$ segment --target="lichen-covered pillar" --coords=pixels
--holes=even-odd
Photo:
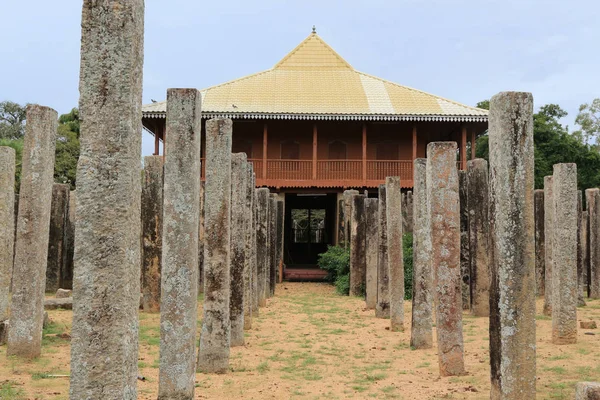
[[[378,199],[374,198],[368,198],[364,200],[365,204],[365,211],[366,247],[366,309],[375,309],[377,302],[377,274],[378,252],[379,237],[378,236]]]
[[[277,212],[276,216],[277,232],[277,238],[276,243],[277,247],[276,254],[278,278],[277,282],[280,283],[283,281],[283,248],[284,226],[284,200],[277,200]]]
[[[577,307],[586,305],[584,298],[584,270],[585,266],[584,261],[584,240],[582,237],[582,231],[583,227],[582,223],[583,207],[582,191],[578,189],[577,194],[577,280],[578,284],[577,295]]]
[[[577,382],[576,387],[575,400],[600,400],[600,383],[594,382]]]
[[[351,222],[352,197],[352,196],[360,194],[357,190],[344,190],[343,195],[344,213],[343,211],[344,219],[344,226],[345,232],[344,236],[345,238],[344,247],[347,248],[349,247],[351,238],[350,226]]]
[[[600,189],[595,188],[593,189],[586,189],[586,202],[588,214],[588,226],[589,240],[588,244],[589,250],[588,295],[590,299],[596,299],[600,298],[600,211]]]
[[[205,231],[204,214],[205,216],[205,181],[201,181],[200,184],[199,211],[199,228],[198,233],[199,237],[198,242],[198,262],[199,266],[198,281],[198,293],[204,293],[204,253]]]
[[[581,288],[583,299],[584,299],[588,292],[589,282],[588,278],[589,266],[589,254],[590,250],[589,245],[589,232],[588,225],[589,221],[588,210],[582,212],[581,217],[581,224],[580,237],[582,252],[582,284]]]
[[[336,244],[339,246],[344,246],[346,242],[345,233],[345,225],[344,206],[344,202],[343,198],[337,201],[337,227],[338,231],[337,235],[337,240]]]
[[[489,316],[489,302],[490,280],[489,260],[490,246],[489,211],[488,191],[489,185],[488,162],[483,159],[475,159],[467,162],[468,167],[467,172],[468,200],[469,230],[471,267],[470,267],[471,297],[471,310],[474,315],[484,317]]]
[[[256,260],[253,256],[253,241],[252,243],[253,231],[254,210],[253,199],[254,188],[253,179],[253,168],[252,163],[245,163],[245,185],[243,189],[244,193],[245,216],[244,217],[244,249],[245,253],[244,260],[245,264],[244,269],[244,330],[248,330],[252,328],[254,293],[253,285],[256,278]]]
[[[261,287],[259,281],[261,272],[259,271],[258,260],[258,254],[257,241],[258,237],[257,233],[258,227],[258,193],[256,189],[256,176],[253,172],[252,187],[252,202],[253,206],[252,213],[253,214],[252,219],[251,244],[252,252],[251,257],[253,265],[252,276],[252,295],[253,299],[252,304],[252,311],[253,317],[259,317],[260,293],[259,288]]]
[[[256,241],[257,259],[257,286],[259,307],[266,307],[266,300],[269,289],[270,266],[268,242],[269,217],[269,189],[265,188],[256,189],[257,205]]]
[[[391,322],[390,327],[392,331],[404,331],[404,274],[403,251],[402,212],[402,199],[400,177],[386,177],[386,215],[387,237],[387,250],[389,274],[389,293],[390,315]]]
[[[460,225],[460,262],[461,284],[462,306],[464,310],[469,310],[471,307],[471,260],[470,244],[469,223],[468,191],[467,176],[467,170],[458,170],[459,186]]]
[[[77,171],[77,193],[73,293],[73,313],[71,352],[70,399],[104,398],[137,399],[138,349],[138,312],[140,300],[141,226],[141,110],[143,63],[144,0],[85,0],[83,4],[80,85],[81,150]]]
[[[14,261],[11,309],[7,345],[7,355],[28,358],[38,357],[41,352],[42,327],[43,321],[46,267],[48,252],[50,216],[52,193],[56,135],[58,124],[57,112],[49,108],[31,104],[27,108],[27,121],[22,156],[22,167]]]
[[[230,231],[231,209],[231,169],[232,123],[231,119],[216,118],[206,122],[206,173],[205,196],[205,229],[204,274],[205,284],[203,318],[198,356],[197,372],[224,373],[228,371],[230,350],[230,324],[229,307],[230,285]]]
[[[70,189],[70,185],[66,184],[58,184],[56,183],[52,185],[52,193],[50,223],[49,236],[47,265],[46,270],[46,280],[45,291],[53,293],[60,287],[61,279],[61,273],[66,256],[65,253],[65,232],[68,215],[68,210]]]
[[[0,146],[0,323],[8,319],[8,311],[10,299],[10,290],[13,265],[14,243],[14,214],[15,196],[14,192],[15,184],[15,163],[16,157],[14,148],[4,146]]]
[[[160,311],[161,287],[161,259],[162,253],[163,187],[163,155],[144,156],[144,171],[142,187],[141,207],[142,229],[142,267],[141,271],[142,303],[143,310],[147,312],[156,312]]]
[[[545,254],[544,287],[544,299],[543,312],[545,316],[552,316],[552,283],[553,261],[553,248],[552,244],[553,240],[553,219],[554,211],[553,188],[553,176],[546,176],[544,179],[544,220]]]
[[[167,89],[166,135],[168,139],[165,143],[162,244],[161,294],[160,311],[161,311],[159,389],[158,399],[193,399],[195,383],[195,337],[197,321],[198,271],[198,245],[200,180],[197,175],[200,170],[201,130],[201,95],[197,89]],[[209,168],[214,161],[214,156],[222,156],[221,147],[215,151],[214,127],[207,121],[207,137]],[[225,133],[222,148],[230,151],[231,131],[229,130],[229,142]],[[205,316],[204,325],[216,322]],[[227,227],[219,233],[227,237]]]
[[[413,233],[413,191],[408,191],[402,194],[402,206],[403,228],[403,233]]]
[[[545,290],[545,232],[544,191],[540,189],[534,190],[534,212],[535,234],[535,258],[536,280],[536,296],[544,296]]]
[[[364,196],[356,194],[351,197],[350,242],[350,296],[364,296],[365,291],[366,269],[366,234]]]
[[[577,342],[577,303],[578,291],[577,268],[577,229],[578,221],[577,169],[576,164],[571,163],[554,164],[553,183],[554,215],[553,220],[553,257],[552,290],[553,294],[552,317],[552,343],[557,344],[571,344]]]
[[[70,192],[69,196],[69,200],[67,218],[65,229],[65,238],[64,247],[65,257],[62,270],[60,276],[60,287],[66,289],[72,289],[73,285],[74,261],[74,244],[75,230],[76,208],[77,191],[75,190]]]
[[[387,254],[387,218],[386,211],[387,207],[386,196],[386,188],[384,184],[378,186],[378,196],[379,200],[378,211],[378,254],[377,277],[377,302],[375,312],[377,318],[390,318],[389,297],[389,272]]]
[[[232,155],[231,175],[231,213],[230,288],[230,310],[231,332],[231,346],[244,346],[244,305],[245,301],[244,290],[246,258],[246,246],[247,226],[246,217],[250,211],[246,209],[246,199],[247,193],[244,189],[247,184],[247,158],[245,153],[236,153]]]
[[[490,168],[490,215],[492,239],[490,313],[491,399],[534,399],[536,395],[535,281],[534,216],[533,203],[534,179],[533,100],[530,93],[504,92],[494,96],[490,102],[489,124]]]
[[[269,226],[269,263],[270,269],[268,282],[269,284],[268,293],[267,297],[274,297],[277,279],[278,264],[277,261],[277,234],[278,236],[277,227],[277,200],[274,194],[271,194],[269,200]]]
[[[431,259],[431,236],[429,230],[429,218],[427,208],[426,168],[427,160],[423,158],[414,159],[414,186],[413,191],[414,209],[413,252],[413,281],[412,302],[411,347],[417,349],[431,348],[433,340],[432,328],[433,286],[433,277]]]
[[[457,144],[453,142],[433,142],[428,144],[427,151],[426,181],[427,185],[427,206],[430,225],[431,247],[431,260],[434,270],[434,278],[435,286],[434,291],[439,369],[441,376],[459,375],[464,374],[464,350],[462,330],[462,305],[460,265],[460,215],[458,174],[456,164],[456,152]]]

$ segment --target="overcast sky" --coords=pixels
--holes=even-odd
[[[579,105],[600,96],[600,2],[596,0],[401,0],[340,1],[230,0],[213,1],[183,0],[146,0],[144,86],[143,101],[148,104],[151,99],[164,100],[168,87],[196,87],[200,89],[270,68],[309,34],[313,25],[317,27],[317,33],[356,69],[398,83],[470,105],[505,90],[532,91],[537,106],[555,102],[570,113],[564,122],[572,127]],[[0,0],[0,90],[0,100],[37,103],[53,107],[61,114],[78,105],[78,89],[81,1],[76,0]],[[151,137],[144,135],[143,154],[151,154],[153,149]]]

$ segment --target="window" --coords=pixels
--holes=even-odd
[[[325,227],[326,209],[291,209],[292,235],[292,243],[326,243],[326,232]]]
[[[336,140],[329,143],[329,159],[332,160],[344,160],[347,158],[347,154],[346,143],[339,140]]]
[[[298,142],[289,140],[281,141],[281,159],[286,160],[296,160],[300,158],[300,146]]]
[[[377,144],[377,149],[376,160],[399,160],[399,147],[398,143],[393,142],[389,141],[385,141]]]

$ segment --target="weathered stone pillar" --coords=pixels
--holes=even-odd
[[[544,224],[545,220],[544,205],[544,191],[539,189],[534,191],[534,212],[535,234],[535,252],[536,286],[536,296],[544,296],[545,290],[545,231]]]
[[[247,193],[244,189],[247,185],[247,158],[245,153],[236,153],[232,155],[231,178],[231,251],[230,272],[230,310],[231,332],[231,346],[244,346],[244,305],[245,301],[244,290],[246,258],[246,245],[247,227],[246,216],[250,213],[246,208],[246,199]]]
[[[245,247],[244,285],[244,330],[248,330],[252,328],[253,310],[253,304],[255,299],[253,286],[256,278],[256,259],[253,255],[254,249],[254,245],[252,241],[253,235],[254,208],[253,199],[254,188],[253,177],[253,167],[252,163],[246,163],[245,173],[244,200],[245,210],[244,227],[245,231],[244,240]]]
[[[402,206],[403,228],[403,233],[413,233],[413,191],[408,191],[402,194]]]
[[[368,198],[364,200],[365,204],[365,213],[366,245],[366,305],[367,309],[375,309],[377,302],[377,274],[378,252],[379,237],[378,236],[378,199],[374,198]]]
[[[343,198],[338,200],[337,205],[337,227],[338,231],[337,235],[337,246],[344,246],[346,241],[345,234],[345,225],[344,206],[344,202]]]
[[[350,225],[351,229],[350,234],[350,296],[364,296],[366,279],[366,236],[365,215],[364,196],[356,194],[351,197],[351,216]]]
[[[467,162],[468,168],[467,173],[469,228],[471,265],[470,269],[471,295],[471,310],[474,315],[485,317],[489,316],[490,275],[489,263],[490,245],[489,212],[488,192],[489,182],[488,165],[485,159],[475,159]]]
[[[412,319],[410,344],[412,348],[419,349],[431,348],[433,339],[432,331],[433,277],[431,259],[431,237],[429,229],[429,219],[427,207],[426,165],[428,161],[424,158],[418,158],[413,161],[414,169],[414,199],[413,264]]]
[[[386,186],[383,184],[378,187],[379,206],[378,204],[378,242],[377,293],[376,318],[390,318],[389,295],[389,272],[387,254],[387,217]]]
[[[462,303],[460,271],[460,215],[458,174],[456,166],[456,152],[457,144],[453,142],[432,142],[427,145],[427,161],[426,172],[428,215],[430,223],[431,247],[431,262],[434,268],[436,320],[438,355],[440,376],[460,375],[465,372],[463,354],[462,315]]]
[[[205,286],[203,320],[198,357],[197,372],[214,373],[224,373],[228,371],[230,348],[230,324],[229,307],[230,285],[230,230],[231,208],[231,168],[232,120],[219,118],[206,121],[206,174],[205,197],[205,235],[204,272]]]
[[[575,400],[600,400],[600,383],[594,382],[580,382],[576,384],[576,389]]]
[[[345,233],[344,237],[345,237],[344,247],[346,248],[350,245],[351,231],[350,233],[351,228],[350,226],[351,222],[352,196],[360,194],[357,190],[346,190],[343,192],[344,208],[344,213],[343,211],[344,219],[344,224]]]
[[[65,232],[65,240],[64,244],[65,250],[65,260],[63,264],[63,268],[60,275],[60,287],[66,289],[72,289],[73,285],[73,274],[74,270],[73,266],[74,250],[75,225],[76,211],[76,190],[70,192],[69,197],[68,211]]]
[[[552,247],[553,236],[553,219],[554,211],[553,188],[553,176],[546,176],[544,179],[544,220],[545,254],[544,287],[544,300],[543,313],[548,316],[552,316],[552,307],[553,303],[552,298],[553,246]]]
[[[266,300],[269,288],[270,265],[268,244],[269,214],[269,189],[265,188],[256,189],[257,203],[256,245],[257,253],[257,285],[259,305],[261,307],[266,306]]]
[[[256,188],[256,176],[253,172],[252,202],[253,206],[252,213],[252,235],[251,240],[253,268],[252,275],[252,294],[253,292],[252,311],[253,317],[259,317],[260,292],[261,287],[259,281],[261,278],[260,268],[258,264],[258,237],[257,233],[259,221],[258,220],[258,192]]]
[[[277,280],[278,265],[277,258],[277,238],[278,234],[277,227],[277,201],[275,194],[271,194],[269,198],[269,235],[268,233],[269,241],[269,264],[270,268],[269,279],[268,297],[274,297]]]
[[[41,352],[42,326],[43,321],[46,266],[48,253],[49,231],[56,137],[58,118],[57,112],[49,108],[30,104],[27,108],[27,121],[22,156],[22,169],[14,262],[11,311],[9,325],[7,354],[28,358],[38,357]]]
[[[276,253],[278,278],[277,282],[280,283],[283,281],[283,249],[284,227],[284,200],[277,200],[277,222],[276,220],[277,228],[277,239],[276,243],[277,247]]]
[[[141,271],[142,303],[143,310],[147,312],[156,312],[160,311],[161,287],[161,273],[163,209],[163,155],[144,156],[144,177],[142,185],[141,211],[142,225],[142,267]]]
[[[589,295],[589,299],[596,299],[600,298],[600,211],[600,190],[596,188],[586,190],[586,200],[588,215],[588,224],[589,240],[588,245],[589,249],[589,271],[588,275]]]
[[[582,212],[581,217],[581,226],[580,237],[582,252],[582,285],[581,289],[583,298],[588,294],[589,280],[588,281],[589,263],[589,255],[590,251],[589,244],[589,231],[588,226],[589,218],[587,210]]]
[[[158,399],[193,399],[195,383],[195,337],[197,322],[198,269],[198,246],[200,182],[198,174],[200,170],[201,132],[201,95],[197,89],[167,89],[166,135],[168,139],[165,143],[162,246],[161,295],[160,310],[161,311],[159,389]],[[215,149],[215,127],[207,122],[208,167],[213,166],[215,154],[222,156],[221,148]],[[225,136],[223,148],[230,152],[231,130]],[[209,317],[204,319],[204,325],[216,322]],[[228,227],[224,227],[220,234],[226,237]],[[213,178],[228,180],[220,176],[208,175]],[[218,167],[226,171],[231,171],[218,163]],[[213,221],[217,224],[221,221]]]
[[[14,243],[14,213],[15,197],[14,193],[15,183],[15,149],[5,146],[0,146],[0,323],[8,319],[8,311],[10,299],[10,291],[13,265]]]
[[[58,288],[60,288],[61,274],[66,257],[65,252],[65,232],[68,215],[68,210],[70,185],[66,184],[58,184],[56,183],[52,185],[52,193],[50,223],[49,236],[45,291],[55,293]]]
[[[583,227],[582,222],[583,210],[583,206],[582,191],[578,189],[577,194],[577,280],[578,284],[577,295],[577,307],[586,305],[584,298],[584,270],[585,266],[584,261],[584,240],[582,237],[582,231]]]
[[[536,399],[535,304],[535,275],[533,195],[534,187],[533,100],[530,93],[504,92],[494,96],[490,102],[489,125],[490,167],[490,215],[492,238],[490,314],[491,399]]]
[[[461,284],[462,307],[465,311],[471,308],[471,259],[469,227],[468,187],[466,170],[458,170],[459,186],[460,225],[460,262]]]
[[[137,399],[138,349],[138,312],[140,300],[141,226],[141,110],[143,63],[144,0],[85,1],[83,5],[80,85],[81,149],[77,172],[77,194],[73,294],[73,315],[71,349],[70,399],[104,398]]]
[[[198,234],[199,232],[198,247],[198,261],[199,265],[198,282],[198,293],[204,293],[204,253],[205,231],[204,214],[205,216],[205,181],[201,181],[200,184],[199,211],[199,227]]]
[[[566,344],[577,343],[577,297],[578,292],[577,267],[577,222],[578,218],[577,211],[577,168],[575,163],[554,164],[553,185],[554,213],[553,224],[553,259],[552,290],[553,294],[552,317],[552,343],[557,344]]]
[[[389,273],[389,295],[391,324],[390,326],[392,331],[404,331],[404,274],[403,251],[402,212],[402,200],[400,177],[386,177],[386,214],[387,236],[387,249]]]

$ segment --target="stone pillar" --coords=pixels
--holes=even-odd
[[[201,95],[197,89],[167,89],[166,135],[168,139],[165,143],[163,208],[161,289],[162,293],[160,307],[161,314],[159,388],[158,399],[193,399],[195,383],[195,336],[197,324],[199,213],[200,195],[200,180],[197,174],[200,170],[201,132]],[[214,158],[231,149],[231,130],[224,133],[223,145],[215,148],[215,126],[207,121],[208,168],[215,164]],[[228,227],[224,227],[218,234],[227,237]],[[205,317],[204,325],[216,322],[209,317]],[[225,177],[211,175],[212,179],[229,180]],[[217,166],[225,171],[231,171],[217,162]],[[222,221],[214,221],[216,225]]]
[[[243,189],[247,186],[247,158],[245,153],[236,153],[232,155],[231,178],[231,252],[230,273],[230,310],[231,332],[231,346],[244,346],[244,306],[245,300],[244,291],[246,256],[246,242],[247,228],[246,217],[250,211],[246,209],[246,201],[247,191]]]
[[[433,340],[432,330],[433,282],[433,277],[431,259],[431,237],[429,229],[429,219],[427,207],[426,165],[428,161],[424,158],[414,159],[414,199],[413,266],[412,319],[410,344],[412,348],[419,349],[431,348]]]
[[[53,293],[60,287],[61,277],[61,273],[66,256],[65,253],[65,232],[68,215],[68,210],[70,185],[53,183],[52,188],[52,193],[50,223],[49,236],[45,291]]]
[[[577,295],[577,307],[586,305],[584,298],[584,270],[585,266],[584,261],[584,241],[582,237],[582,228],[583,230],[582,222],[583,208],[582,191],[578,189],[577,194],[577,280],[578,284]]]
[[[468,191],[467,176],[467,170],[458,170],[459,186],[460,225],[460,262],[461,284],[462,306],[465,311],[471,309],[471,257],[470,246],[469,223]]]
[[[544,191],[539,189],[534,191],[534,212],[535,234],[535,255],[536,277],[536,296],[544,296],[545,290],[545,231],[544,224],[545,220],[544,205]]]
[[[413,191],[408,191],[402,194],[402,206],[403,228],[403,233],[413,233]]]
[[[280,283],[283,281],[283,249],[284,227],[284,200],[278,200],[277,203],[277,241],[276,240],[277,247],[277,251],[276,255],[277,263],[278,278],[277,282]]]
[[[390,318],[389,289],[389,274],[387,248],[387,217],[386,186],[383,184],[378,187],[379,206],[378,204],[378,251],[377,294],[376,317],[385,319]]]
[[[198,293],[204,293],[204,253],[205,231],[205,225],[204,221],[205,211],[205,181],[200,181],[199,210],[199,227],[198,234],[199,232],[198,247],[198,261],[199,265],[198,282]]]
[[[37,358],[41,352],[42,327],[43,321],[46,266],[48,254],[49,232],[56,136],[58,121],[58,114],[52,109],[36,105],[28,105],[27,110],[27,121],[22,156],[22,169],[14,261],[11,312],[9,324],[7,355],[28,358]]]
[[[575,400],[600,400],[600,383],[594,382],[580,382],[576,384],[576,389]]]
[[[252,235],[251,240],[253,269],[252,274],[252,293],[253,297],[252,306],[252,311],[253,317],[259,317],[260,293],[259,289],[262,287],[259,282],[261,275],[260,268],[258,264],[258,237],[257,233],[259,221],[258,210],[258,192],[256,188],[256,176],[253,172],[252,202],[253,206],[252,213],[253,214],[252,221]]]
[[[343,211],[344,219],[344,226],[345,232],[344,236],[346,240],[344,243],[346,249],[350,244],[351,230],[350,226],[351,222],[352,196],[360,194],[357,190],[346,190],[343,192],[344,208],[344,213]]]
[[[208,373],[224,373],[228,371],[230,350],[230,324],[229,307],[230,285],[230,230],[231,208],[231,169],[232,123],[230,119],[217,119],[206,121],[206,174],[205,197],[205,234],[204,273],[205,285],[203,319],[198,357],[197,371]]]
[[[586,189],[586,200],[588,215],[588,224],[589,240],[588,245],[589,249],[589,266],[588,281],[589,287],[588,291],[590,299],[596,299],[600,298],[600,211],[600,190],[596,188],[592,189]]]
[[[142,267],[141,271],[142,303],[143,310],[147,312],[156,312],[160,311],[161,287],[161,273],[163,209],[163,155],[144,156],[144,174],[142,186],[141,208],[142,240]]]
[[[345,246],[346,241],[345,234],[345,226],[344,203],[344,199],[339,199],[337,203],[337,223],[338,225],[337,242],[336,242],[338,246]]]
[[[269,235],[268,233],[269,241],[269,263],[270,269],[268,281],[269,285],[267,297],[274,297],[277,280],[278,263],[277,260],[277,238],[278,234],[277,227],[277,200],[274,194],[271,194],[269,198]]]
[[[589,279],[588,281],[589,264],[589,254],[590,250],[589,245],[589,232],[588,225],[589,219],[588,212],[587,210],[582,212],[581,217],[581,225],[580,238],[582,250],[582,286],[580,290],[582,291],[582,295],[584,299],[588,292],[588,287]]]
[[[471,309],[473,314],[477,316],[489,317],[490,277],[489,261],[490,247],[489,211],[488,192],[489,185],[488,162],[483,159],[475,159],[467,162],[468,167],[467,172],[469,229],[471,265],[470,269],[471,295]]]
[[[577,222],[578,218],[577,183],[577,168],[575,163],[554,164],[553,185],[554,215],[553,222],[553,257],[552,290],[553,294],[552,317],[552,343],[557,344],[571,344],[577,342],[577,299],[578,291],[577,268]]]
[[[244,198],[245,210],[244,227],[245,231],[244,240],[245,247],[244,285],[244,330],[248,330],[252,328],[254,293],[253,285],[256,278],[256,259],[253,255],[254,246],[252,241],[253,233],[254,208],[253,199],[254,188],[253,179],[253,167],[252,163],[246,163],[245,175]]]
[[[74,270],[73,266],[74,250],[75,223],[76,213],[76,190],[70,192],[69,197],[68,211],[65,232],[65,241],[64,245],[65,249],[65,258],[60,276],[60,287],[66,289],[72,289],[73,285],[73,274]]]
[[[77,193],[73,293],[73,314],[71,350],[70,399],[104,398],[137,399],[138,349],[138,314],[140,299],[141,231],[141,109],[143,64],[144,0],[85,1],[83,5],[80,80],[81,151],[77,171]]]
[[[460,375],[465,373],[464,364],[462,326],[462,303],[460,271],[460,215],[458,174],[456,164],[456,152],[457,144],[453,142],[432,142],[427,145],[427,162],[426,171],[427,193],[427,207],[430,224],[431,248],[431,262],[434,268],[436,320],[438,355],[440,376]]]
[[[266,299],[269,288],[270,265],[268,243],[268,232],[269,222],[268,218],[269,212],[269,189],[265,188],[258,188],[256,193],[257,199],[257,213],[256,236],[257,262],[257,287],[259,304],[260,308],[266,306]]]
[[[351,200],[352,208],[351,206],[350,235],[350,296],[364,296],[365,291],[366,271],[366,236],[365,215],[364,196],[356,194],[352,196]]]
[[[544,179],[544,220],[545,254],[544,287],[544,301],[543,312],[545,316],[552,316],[552,281],[553,259],[553,248],[552,244],[553,238],[553,219],[554,211],[553,188],[553,176],[546,176]]]
[[[490,215],[492,238],[490,314],[491,399],[536,399],[535,287],[534,222],[533,202],[534,182],[533,99],[530,93],[504,92],[494,96],[490,102],[489,125],[490,169]]]
[[[0,146],[0,323],[8,319],[8,311],[10,300],[10,290],[13,266],[14,244],[14,213],[15,197],[14,193],[15,183],[15,149],[5,146]]]
[[[365,213],[366,245],[366,309],[375,309],[377,302],[377,274],[378,252],[379,237],[378,236],[378,199],[372,198],[368,198],[364,200],[365,204]]]
[[[404,275],[403,252],[402,211],[402,199],[400,177],[386,177],[386,215],[387,237],[387,248],[389,275],[389,295],[391,324],[390,326],[392,331],[404,331]]]

